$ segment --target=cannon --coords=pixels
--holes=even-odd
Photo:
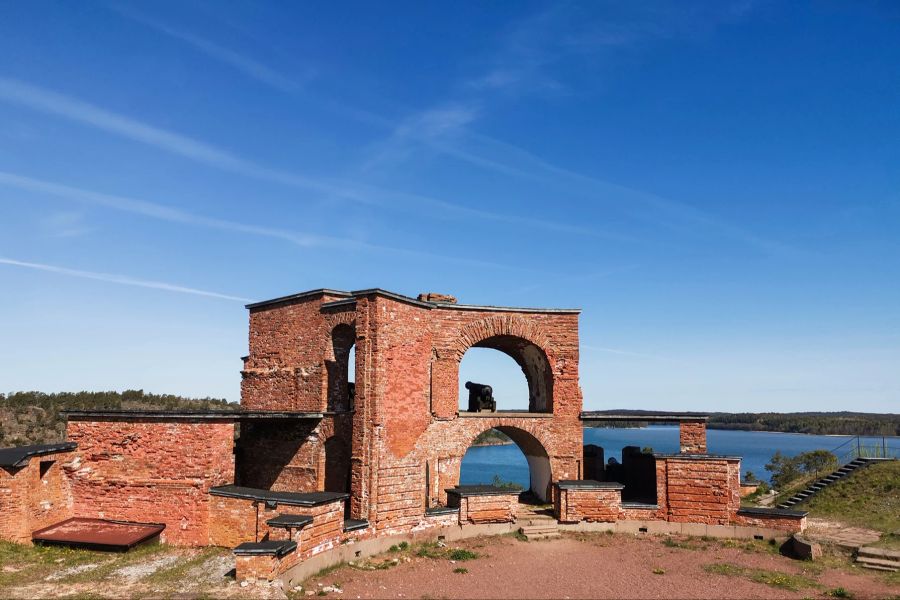
[[[481,412],[485,411],[492,412],[496,412],[496,402],[493,397],[492,389],[490,385],[475,383],[470,381],[465,384],[466,389],[469,390],[468,412]]]

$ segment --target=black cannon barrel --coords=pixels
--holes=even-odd
[[[492,388],[490,385],[477,383],[469,381],[465,382],[465,388],[473,392],[479,393],[481,394],[492,395]]]

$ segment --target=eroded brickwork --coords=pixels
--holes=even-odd
[[[707,452],[707,441],[706,423],[703,421],[695,422],[682,422],[679,427],[680,447],[680,452],[690,454],[702,454]]]
[[[70,486],[63,470],[63,464],[73,459],[72,452],[59,452],[31,458],[25,466],[17,468],[9,467],[0,467],[0,539],[29,544],[33,531],[48,526],[72,516],[72,502]]]
[[[614,522],[619,519],[621,508],[621,489],[561,489],[555,501],[555,512],[561,522],[570,523],[576,523],[581,521],[596,522]]]
[[[668,521],[716,524],[726,524],[730,522],[740,505],[738,476],[739,478],[740,459],[716,458],[703,459],[693,458],[666,457],[657,459],[665,464],[666,486],[665,493],[668,517]]]
[[[209,538],[209,487],[232,483],[234,478],[234,460],[233,453],[234,423],[230,421],[163,421],[151,419],[98,419],[89,421],[70,419],[67,426],[67,439],[78,444],[70,477],[74,504],[74,516],[165,523],[166,527],[161,536],[164,542],[182,545],[207,545]]]

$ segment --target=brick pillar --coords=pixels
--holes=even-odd
[[[681,422],[679,427],[680,439],[680,452],[684,454],[703,454],[707,453],[706,426],[706,421],[693,421],[689,422]]]

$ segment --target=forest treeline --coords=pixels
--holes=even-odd
[[[752,413],[726,413],[722,412],[704,413],[709,415],[708,428],[753,431],[765,431],[827,435],[896,436],[900,435],[900,414],[865,413],[842,411],[844,412]],[[641,414],[667,414],[650,411],[627,410],[602,411],[607,414],[634,416],[636,421],[631,423],[639,422]],[[702,413],[677,413],[689,415]]]
[[[240,406],[222,399],[206,398],[189,398],[176,395],[149,394],[141,390],[127,390],[123,392],[107,391],[103,392],[45,393],[33,391],[0,394],[0,447],[52,442],[64,439],[64,420],[60,412],[66,410],[151,410],[236,410]],[[754,413],[709,413],[708,427],[712,429],[728,429],[752,431],[771,431],[827,435],[900,436],[900,415],[850,412]],[[611,410],[604,413],[633,416],[634,421],[601,423],[602,426],[626,427],[646,425],[640,419],[641,414],[661,414],[653,411],[623,410]],[[487,433],[480,443],[499,443],[507,440],[504,434]]]
[[[141,390],[127,390],[123,392],[107,391],[102,392],[46,393],[31,391],[0,394],[0,447],[16,446],[60,441],[65,438],[65,421],[60,411],[69,410],[231,410],[239,408],[238,404],[230,403],[223,399],[204,398],[198,399],[169,395],[148,394]]]

